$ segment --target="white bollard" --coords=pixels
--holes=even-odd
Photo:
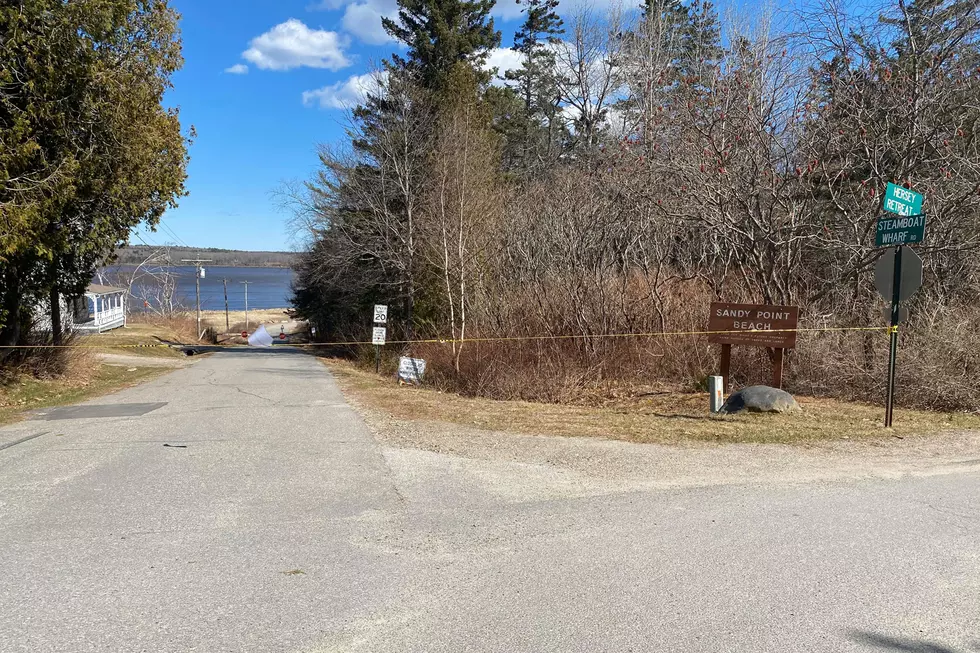
[[[719,412],[724,402],[724,385],[722,376],[708,376],[708,387],[710,395],[710,412],[715,414]]]

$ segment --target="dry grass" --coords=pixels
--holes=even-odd
[[[202,311],[202,322],[213,327],[220,333],[230,332],[234,333],[243,331],[245,323],[245,311],[229,311],[230,328],[226,329],[225,311]],[[249,330],[254,330],[259,324],[277,324],[291,320],[283,308],[270,309],[249,310],[248,315]],[[190,318],[195,319],[195,315],[191,313]]]
[[[138,384],[168,371],[164,368],[128,368],[95,363],[85,368],[75,368],[57,379],[39,379],[26,375],[13,377],[0,385],[0,425],[16,421],[25,416],[25,412],[47,407],[71,404]]]
[[[194,335],[196,326],[193,320],[189,323],[185,319],[144,318],[134,321],[128,321],[127,326],[100,334],[90,334],[79,339],[79,344],[87,349],[140,356],[165,357],[182,357],[180,350],[165,346],[166,343],[179,343],[188,344],[196,342]]]
[[[456,423],[489,430],[548,435],[601,437],[641,443],[730,442],[779,443],[785,444],[847,439],[862,439],[936,433],[951,429],[980,429],[980,417],[967,414],[896,410],[893,430],[882,427],[883,407],[827,399],[799,398],[804,410],[796,414],[713,416],[708,413],[708,395],[701,393],[659,392],[606,399],[601,405],[563,405],[473,398],[422,388],[399,386],[391,379],[378,377],[344,361],[329,358],[326,363],[338,379],[345,392],[363,404],[385,412],[398,419]]]

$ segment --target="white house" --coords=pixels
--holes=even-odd
[[[84,296],[76,299],[74,303],[73,330],[85,333],[98,333],[124,326],[126,322],[126,300],[127,290],[122,288],[93,284],[87,288]]]

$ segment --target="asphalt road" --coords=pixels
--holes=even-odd
[[[825,482],[752,483],[541,498],[503,486],[502,476],[442,457],[437,467],[381,446],[318,361],[301,354],[276,351],[217,354],[148,384],[93,402],[90,409],[57,412],[0,431],[0,652],[144,651],[357,652],[896,651],[931,653],[980,651],[980,476],[975,465],[939,475]]]

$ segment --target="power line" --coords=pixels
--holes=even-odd
[[[160,227],[164,230],[178,242],[187,248],[191,249],[193,248],[177,235],[175,231],[171,228],[161,219],[159,223]]]

